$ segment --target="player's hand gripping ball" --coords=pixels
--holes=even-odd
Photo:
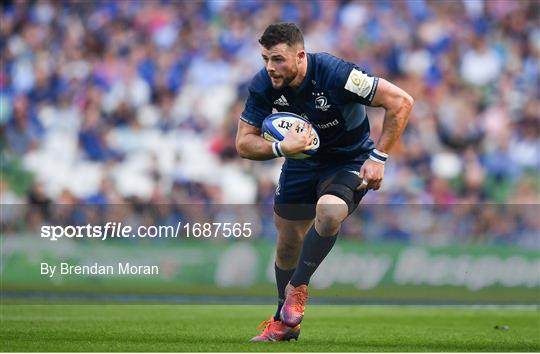
[[[265,118],[262,125],[262,135],[266,140],[274,142],[282,141],[288,133],[290,128],[294,125],[295,122],[299,122],[300,133],[310,123],[302,117],[293,113],[287,112],[277,112],[279,113],[274,113]],[[320,145],[320,141],[319,136],[315,129],[312,126],[312,134],[313,138],[312,142],[314,147],[310,149],[287,157],[294,159],[304,159],[313,156],[317,151]]]

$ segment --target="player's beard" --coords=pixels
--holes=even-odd
[[[272,85],[275,90],[280,90],[288,86],[296,77],[298,73],[298,68],[293,68],[290,74],[286,76],[282,76],[280,77],[281,81],[282,82],[278,84],[274,84],[272,81]]]

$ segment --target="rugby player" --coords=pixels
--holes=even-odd
[[[389,153],[404,129],[413,105],[413,98],[403,90],[384,79],[369,75],[353,64],[326,53],[309,53],[305,51],[302,31],[293,23],[277,23],[267,27],[260,39],[264,66],[251,81],[247,100],[239,121],[236,142],[237,151],[241,157],[253,160],[269,160],[283,155],[287,157],[314,147],[312,129],[316,129],[320,138],[320,146],[315,155],[306,159],[285,159],[274,200],[274,219],[278,234],[275,264],[275,273],[278,292],[278,305],[275,315],[261,324],[262,333],[251,340],[256,342],[279,341],[298,339],[308,293],[308,284],[312,275],[333,247],[339,232],[341,223],[353,212],[369,189],[378,190],[382,184],[385,164]],[[275,111],[295,113],[307,119],[312,126],[302,130],[294,126],[280,143],[276,145],[260,136],[263,119]],[[365,106],[383,107],[385,111],[382,133],[376,144],[370,139],[370,127]]]

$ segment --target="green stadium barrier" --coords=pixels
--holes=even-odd
[[[55,242],[36,242],[35,237],[11,236],[2,238],[2,289],[4,293],[25,291],[160,294],[267,296],[274,296],[273,258],[275,249],[273,243],[257,240],[241,240],[214,241],[207,239],[191,241],[183,239],[134,242],[113,242],[93,240],[62,240]],[[501,247],[460,246],[433,248],[423,246],[391,243],[362,243],[340,239],[312,280],[311,287],[318,297],[356,299],[469,301],[519,303],[540,303],[540,251]],[[141,275],[59,275],[58,271],[53,277],[41,274],[40,264],[58,265],[62,262],[77,265],[111,265],[116,269],[118,263],[136,265],[158,265],[160,274]]]

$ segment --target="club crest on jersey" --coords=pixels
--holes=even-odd
[[[327,98],[323,95],[325,94],[321,92],[322,93],[311,93],[316,96],[315,101],[315,105],[316,109],[320,109],[320,110],[324,111],[328,110],[331,106],[332,105],[328,104]]]

